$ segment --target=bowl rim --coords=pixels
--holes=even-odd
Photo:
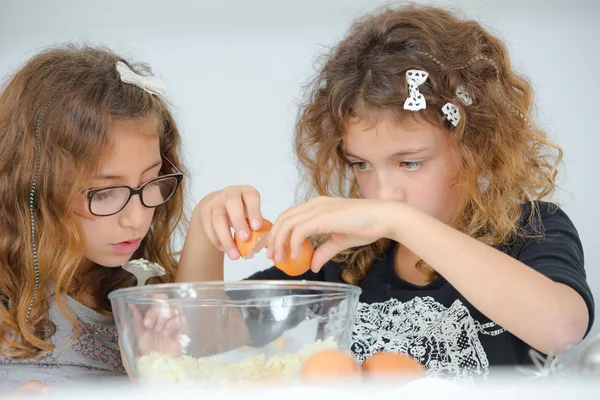
[[[295,288],[306,290],[314,289],[327,291],[332,294],[338,294],[359,295],[363,292],[360,287],[346,283],[328,282],[304,280],[243,280],[239,281],[202,281],[154,284],[117,289],[109,293],[108,298],[111,300],[126,297],[130,295],[149,294],[162,290],[175,289],[181,290],[221,288],[228,289],[242,289],[250,287],[254,289]]]

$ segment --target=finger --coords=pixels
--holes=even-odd
[[[297,258],[300,254],[302,247],[302,243],[308,235],[315,232],[316,222],[314,212],[313,210],[307,210],[303,212],[298,212],[288,217],[282,222],[282,226],[280,232],[286,232],[279,238],[275,238],[275,251],[282,251],[281,245],[283,245],[284,257],[290,256],[292,258]],[[285,240],[285,243],[279,242],[277,240]],[[277,233],[279,236],[281,233]]]
[[[166,300],[167,296],[163,294],[158,294],[151,296],[151,299],[156,301],[152,302],[152,306],[149,309],[144,315],[143,320],[143,328],[147,329],[151,329],[156,327],[159,318],[161,314],[166,312],[162,309],[167,305],[163,304],[160,304],[160,300]],[[157,305],[157,300],[159,302]]]
[[[297,258],[300,254],[302,247],[302,243],[309,235],[320,232],[320,220],[324,217],[321,213],[322,208],[313,207],[307,208],[302,206],[302,209],[294,210],[294,212],[282,219],[278,229],[274,231],[273,245],[275,253],[275,259],[278,263],[287,257],[288,251],[292,258]]]
[[[330,230],[326,227],[330,225],[327,220],[329,213],[325,205],[329,201],[329,197],[319,197],[312,200],[301,207],[299,207],[287,218],[287,222],[291,227],[291,233],[288,244],[290,249],[291,258],[297,258],[300,254],[302,250],[302,245],[306,238],[314,234],[321,233],[330,233]]]
[[[270,259],[278,260],[278,257],[282,257],[282,251],[285,258],[286,249],[284,248],[278,252],[279,247],[278,243],[282,241],[286,244],[285,237],[285,233],[280,233],[286,230],[286,224],[288,219],[304,208],[305,204],[297,206],[291,207],[277,217],[270,232],[267,242],[267,257]],[[282,235],[285,238],[281,238]]]
[[[253,230],[257,230],[261,228],[262,224],[261,201],[260,193],[254,187],[248,187],[242,190],[242,198],[250,225]]]
[[[132,316],[134,323],[134,332],[137,338],[143,334],[145,328],[144,327],[143,318],[141,312],[139,311],[137,306],[131,303],[129,308],[130,308],[132,315]]]
[[[289,244],[290,254],[292,259],[295,259],[299,257],[302,251],[302,247],[303,243],[307,238],[309,236],[316,233],[320,233],[318,227],[313,219],[303,220],[295,225],[291,233]]]
[[[289,226],[289,217],[280,215],[277,219],[269,234],[267,245],[267,252],[273,260],[275,264],[282,262],[286,257],[288,249],[288,244],[290,235]]]
[[[163,332],[167,323],[175,316],[170,306],[166,304],[154,306],[159,311],[156,315],[156,322],[153,329],[157,332]]]
[[[179,325],[179,333],[187,335],[189,332],[189,325],[186,317],[184,312],[182,308],[180,308],[179,307],[177,315],[176,313],[177,322]]]
[[[222,247],[230,259],[237,260],[240,256],[238,249],[233,240],[230,228],[229,220],[225,211],[220,212],[215,212],[213,215],[214,226],[215,232]]]
[[[293,220],[290,219],[288,223],[286,220],[285,226],[282,226],[277,234],[274,238],[274,244],[275,256],[274,261],[278,263],[282,262],[291,255],[290,243],[290,239],[293,231],[295,230],[296,226]]]
[[[269,239],[267,250],[267,257],[273,259],[275,255],[275,237],[279,235],[279,229],[291,229],[289,227],[285,228],[286,221],[293,224],[294,223],[287,220],[296,217],[295,221],[301,221],[310,215],[314,215],[323,211],[323,206],[326,205],[330,198],[321,196],[314,199],[306,203],[291,207],[279,216],[275,222],[271,232],[273,233],[273,237]],[[307,231],[305,237],[315,232]],[[286,249],[282,249],[281,251],[284,257]],[[270,246],[272,250],[268,250]]]
[[[247,222],[245,217],[244,206],[244,202],[240,196],[232,196],[226,201],[225,206],[226,211],[229,219],[234,229],[236,235],[243,241],[247,241],[251,235],[249,235],[250,229]]]
[[[179,314],[177,314],[166,323],[163,332],[163,336],[166,338],[177,338],[178,335],[184,334],[187,327],[187,323],[184,317]]]
[[[329,239],[315,250],[311,263],[311,271],[315,272],[319,272],[320,270],[325,264],[342,251],[346,249],[343,245],[336,241]]]
[[[187,332],[187,322],[180,303],[178,302],[178,306],[171,307],[171,311],[172,317],[165,323],[163,331],[163,336],[168,337],[175,336]]]

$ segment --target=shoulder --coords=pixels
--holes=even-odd
[[[521,206],[521,214],[520,223],[526,233],[538,233],[542,234],[556,230],[570,231],[578,236],[577,230],[573,222],[564,210],[558,205],[551,202],[539,201],[535,201],[530,203],[526,203]]]
[[[518,223],[518,229],[517,236],[503,244],[501,248],[506,252],[516,256],[523,251],[529,248],[538,251],[545,251],[560,252],[562,248],[567,249],[578,256],[577,258],[583,258],[583,248],[579,234],[575,225],[568,215],[559,205],[549,202],[535,201],[521,205],[521,214]]]
[[[589,321],[588,333],[594,318],[594,312],[595,308],[594,299],[587,280],[583,246],[576,228],[574,224],[561,207],[553,203],[538,201],[523,207],[522,221],[523,219],[526,234],[509,247],[508,253],[535,270],[555,281],[569,286],[579,293],[587,304],[589,312]],[[528,237],[527,233],[534,233]]]
[[[563,209],[555,203],[540,201],[536,201],[521,205],[521,214],[517,223],[518,227],[517,235],[497,247],[502,251],[518,259],[525,256],[529,257],[533,254],[538,255],[543,254],[569,252],[571,257],[583,265],[583,247],[577,230],[573,222]]]

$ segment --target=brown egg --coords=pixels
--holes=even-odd
[[[300,255],[293,260],[289,246],[286,253],[286,258],[281,262],[275,264],[275,266],[284,272],[289,276],[298,276],[307,272],[310,268],[312,257],[314,253],[314,248],[308,237],[302,242]],[[266,246],[266,242],[263,237],[269,232],[273,225],[271,222],[264,218],[260,230],[251,230],[249,240],[243,241],[234,233],[234,240],[242,258],[252,258],[256,253],[261,251],[263,247],[256,248],[257,245]]]
[[[343,380],[355,378],[360,375],[361,371],[353,356],[345,351],[331,349],[318,352],[310,356],[303,364],[301,372],[303,379],[308,380]]]
[[[255,254],[252,253],[259,240],[262,236],[269,232],[272,227],[272,223],[263,217],[261,229],[255,230],[250,229],[250,237],[247,241],[243,241],[234,233],[234,240],[240,254],[242,258],[252,258]],[[248,226],[250,226],[249,222],[247,219]]]
[[[400,376],[401,377],[411,378],[420,377],[425,375],[425,369],[419,362],[412,357],[406,354],[390,352],[380,352],[373,355],[362,364],[362,370],[371,377],[379,377],[383,378],[392,376],[396,377]]]
[[[304,274],[309,270],[314,252],[314,249],[312,244],[307,237],[302,243],[300,253],[298,257],[294,259],[291,256],[291,251],[287,248],[286,257],[281,263],[275,263],[275,266],[284,272],[289,276],[298,276]]]

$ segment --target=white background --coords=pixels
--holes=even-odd
[[[344,33],[352,19],[375,8],[379,2],[364,0],[245,0],[209,1],[203,0],[87,1],[65,0],[0,0],[0,77],[5,78],[35,53],[46,46],[70,40],[108,45],[130,59],[151,63],[155,73],[167,81],[170,92],[169,99],[184,136],[185,156],[190,172],[190,205],[194,204],[209,192],[234,184],[252,184],[262,192],[264,215],[271,220],[294,203],[297,178],[291,143],[293,126],[302,85],[313,73],[313,60],[322,48],[334,44]],[[437,1],[441,5],[449,5],[480,21],[508,42],[515,68],[527,74],[534,86],[539,111],[538,120],[564,148],[564,168],[560,180],[563,187],[557,197],[578,228],[584,245],[589,282],[597,297],[600,293],[600,243],[597,237],[597,227],[600,217],[597,204],[599,131],[598,124],[600,81],[599,77],[600,3],[593,0],[552,1],[467,0],[463,1]],[[251,261],[226,262],[226,279],[239,279],[270,265],[264,254]],[[600,321],[593,331],[600,332]]]

